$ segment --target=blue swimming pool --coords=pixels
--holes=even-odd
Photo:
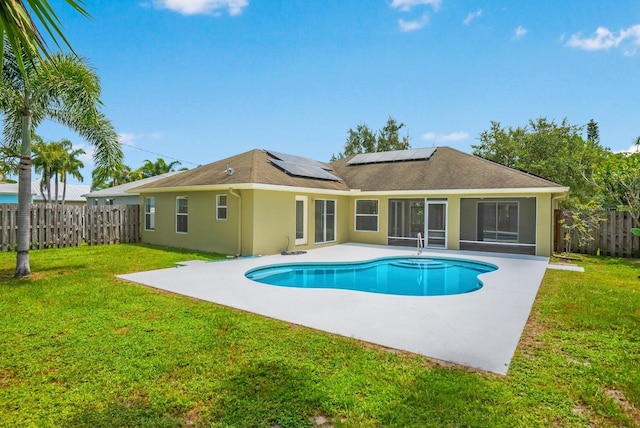
[[[497,266],[487,263],[461,259],[414,257],[391,257],[359,262],[309,263],[278,264],[265,266],[249,270],[244,276],[254,281],[271,285],[304,288],[328,288],[352,290],[377,293],[413,296],[426,296],[447,295],[467,293],[480,289],[482,284],[477,275],[497,270]]]

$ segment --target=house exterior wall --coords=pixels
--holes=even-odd
[[[518,200],[520,204],[520,241],[536,245],[532,248],[536,255],[550,256],[552,246],[552,218],[554,203],[551,194],[482,194],[475,193],[450,195],[414,194],[409,195],[339,194],[335,195],[318,193],[312,191],[248,189],[232,191],[227,190],[175,193],[144,193],[138,202],[143,206],[144,197],[156,197],[155,231],[142,230],[142,240],[146,243],[228,254],[255,255],[275,254],[286,250],[289,236],[289,251],[305,250],[348,242],[387,245],[389,214],[389,199],[411,199],[422,198],[444,200],[447,204],[447,248],[453,250],[461,249],[460,240],[475,240],[476,220],[476,201]],[[335,241],[315,244],[315,204],[316,200],[336,200],[336,222]],[[355,211],[356,201],[361,199],[374,199],[378,201],[378,230],[374,232],[355,231]],[[296,245],[296,197],[306,198],[307,211],[306,244]],[[176,196],[188,197],[188,233],[176,233]],[[227,220],[216,220],[216,197],[219,193],[227,195]],[[144,225],[144,210],[141,210],[142,220]]]
[[[139,195],[128,195],[126,196],[102,197],[87,197],[86,203],[91,206],[95,205],[99,206],[106,205],[109,200],[113,200],[113,205],[136,205],[141,204]]]
[[[278,191],[273,190],[254,190],[252,200],[252,242],[252,254],[273,254],[282,252],[287,249],[287,236],[289,240],[288,251],[294,251],[305,250],[349,241],[349,231],[348,227],[350,207],[350,201],[348,196],[340,195],[327,195],[310,192]],[[315,200],[336,200],[336,232],[335,241],[315,244]],[[307,213],[306,244],[296,245],[295,241],[296,231],[296,197],[306,197]]]
[[[226,220],[216,220],[216,195],[227,192],[184,192],[182,193],[166,193],[146,194],[142,197],[155,197],[155,229],[151,231],[142,229],[141,233],[142,241],[150,244],[190,249],[209,252],[216,252],[224,254],[236,254],[238,250],[238,219],[237,214],[232,214],[238,212],[238,202],[236,198],[229,196],[227,200],[229,214]],[[176,211],[177,197],[187,197],[188,203],[187,233],[176,233]],[[145,213],[142,208],[141,213],[143,225]]]
[[[520,242],[534,244],[531,250],[537,255],[550,257],[552,249],[552,236],[553,206],[551,194],[497,194],[488,192],[482,195],[476,193],[448,195],[444,198],[442,194],[416,194],[397,196],[362,194],[352,196],[349,202],[349,241],[354,242],[381,245],[387,245],[389,213],[389,199],[416,199],[425,198],[429,200],[446,200],[447,206],[447,249],[460,250],[460,240],[475,240],[476,226],[476,202],[481,200],[490,201],[519,201],[520,207]],[[373,199],[379,201],[379,219],[377,232],[360,232],[355,230],[355,204],[358,199]]]
[[[18,202],[18,195],[16,194],[0,194],[0,204],[17,204]]]

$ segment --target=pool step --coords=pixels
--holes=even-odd
[[[393,266],[406,268],[421,269],[427,268],[430,269],[441,269],[451,267],[454,265],[440,261],[433,260],[427,259],[409,259],[407,260],[402,260],[391,262],[390,265]]]

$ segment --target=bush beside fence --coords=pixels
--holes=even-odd
[[[630,258],[640,257],[640,238],[631,233],[631,228],[636,227],[631,216],[627,212],[615,211],[602,212],[602,220],[591,229],[586,245],[578,245],[579,239],[575,230],[570,232],[563,226],[563,222],[568,225],[572,224],[572,211],[555,210],[555,234],[554,251],[560,253],[568,251],[575,253]],[[567,243],[571,242],[571,248],[567,248]]]
[[[140,242],[140,205],[88,206],[31,204],[31,212],[30,249],[58,248],[73,246],[78,246],[85,242],[89,245]],[[0,251],[15,251],[17,243],[17,215],[18,206],[14,204],[0,204]]]

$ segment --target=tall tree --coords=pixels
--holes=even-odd
[[[87,153],[81,148],[75,149],[74,150],[72,142],[67,139],[62,139],[60,144],[65,152],[65,155],[62,159],[59,172],[61,181],[63,185],[62,201],[63,205],[66,199],[67,181],[68,177],[70,176],[82,182],[83,177],[80,171],[85,165],[79,157]]]
[[[122,163],[123,155],[114,127],[99,109],[101,105],[99,79],[83,60],[73,55],[53,54],[51,59],[29,61],[26,54],[16,55],[10,50],[5,50],[3,61],[3,77],[0,87],[0,110],[4,115],[4,142],[12,150],[19,153],[19,196],[16,277],[22,277],[30,274],[29,255],[29,244],[31,173],[31,136],[43,120],[49,119],[73,130],[95,146],[94,158],[97,165],[108,165]],[[24,74],[20,67],[18,57],[22,58]]]
[[[618,153],[610,155],[591,176],[591,181],[602,190],[602,194],[609,198],[609,201],[615,203],[620,208],[629,212],[634,222],[634,227],[640,226],[640,153]]]
[[[25,52],[25,55],[16,58],[18,68],[26,77],[25,60],[30,61],[46,59],[52,60],[52,55],[38,27],[44,28],[46,34],[53,40],[57,47],[62,48],[61,43],[72,50],[61,29],[61,23],[48,0],[5,0],[0,2],[0,58],[4,58],[4,50],[9,47],[15,52]],[[82,0],[63,0],[84,17],[90,17],[84,8]],[[45,62],[42,66],[49,64]]]
[[[97,166],[92,172],[92,190],[99,190],[138,180],[143,178],[140,169],[133,169],[129,166],[122,163],[108,166]]]
[[[35,135],[32,147],[33,156],[32,160],[36,173],[40,173],[42,177],[40,184],[40,190],[44,200],[48,203],[54,202],[64,204],[66,197],[67,181],[68,175],[82,181],[83,179],[80,170],[85,164],[78,158],[86,152],[82,149],[74,149],[71,140],[65,139],[60,141],[47,143]],[[59,184],[63,186],[62,194],[60,199]],[[51,187],[53,181],[54,189],[53,197]]]
[[[590,141],[599,144],[600,142],[599,127],[597,123],[592,119],[591,118],[587,125],[587,141]]]
[[[399,132],[405,125],[396,121],[393,117],[389,116],[388,120],[383,128],[376,132],[372,131],[366,124],[358,124],[355,130],[349,128],[343,152],[337,155],[332,156],[332,161],[356,154],[363,153],[368,153],[397,150],[404,150],[410,148],[410,137],[407,135],[400,137]]]
[[[570,203],[585,203],[593,199],[597,189],[585,176],[590,176],[598,165],[603,163],[610,151],[600,145],[596,136],[592,133],[593,140],[582,138],[582,127],[569,124],[566,119],[559,124],[544,118],[529,121],[528,126],[504,129],[499,122],[491,122],[491,128],[481,133],[479,139],[480,143],[472,146],[474,154],[497,162],[513,168],[524,170],[571,188]]]
[[[176,160],[168,163],[162,158],[158,158],[155,162],[149,160],[145,160],[140,170],[142,178],[146,178],[163,174],[174,171],[177,166],[181,165],[181,162]]]
[[[53,144],[46,143],[43,139],[36,135],[32,136],[32,161],[36,174],[41,174],[40,187],[40,192],[43,199],[46,203],[50,203],[52,199],[51,188],[51,181],[55,170],[61,159],[64,155],[60,147],[57,147]]]
[[[0,182],[7,181],[9,176],[17,174],[17,166],[15,153],[6,147],[0,147]]]
[[[395,119],[390,116],[385,125],[378,133],[377,146],[377,151],[405,150],[410,148],[410,139],[408,135],[400,138],[399,133],[401,129],[405,126],[404,123],[397,123]]]

